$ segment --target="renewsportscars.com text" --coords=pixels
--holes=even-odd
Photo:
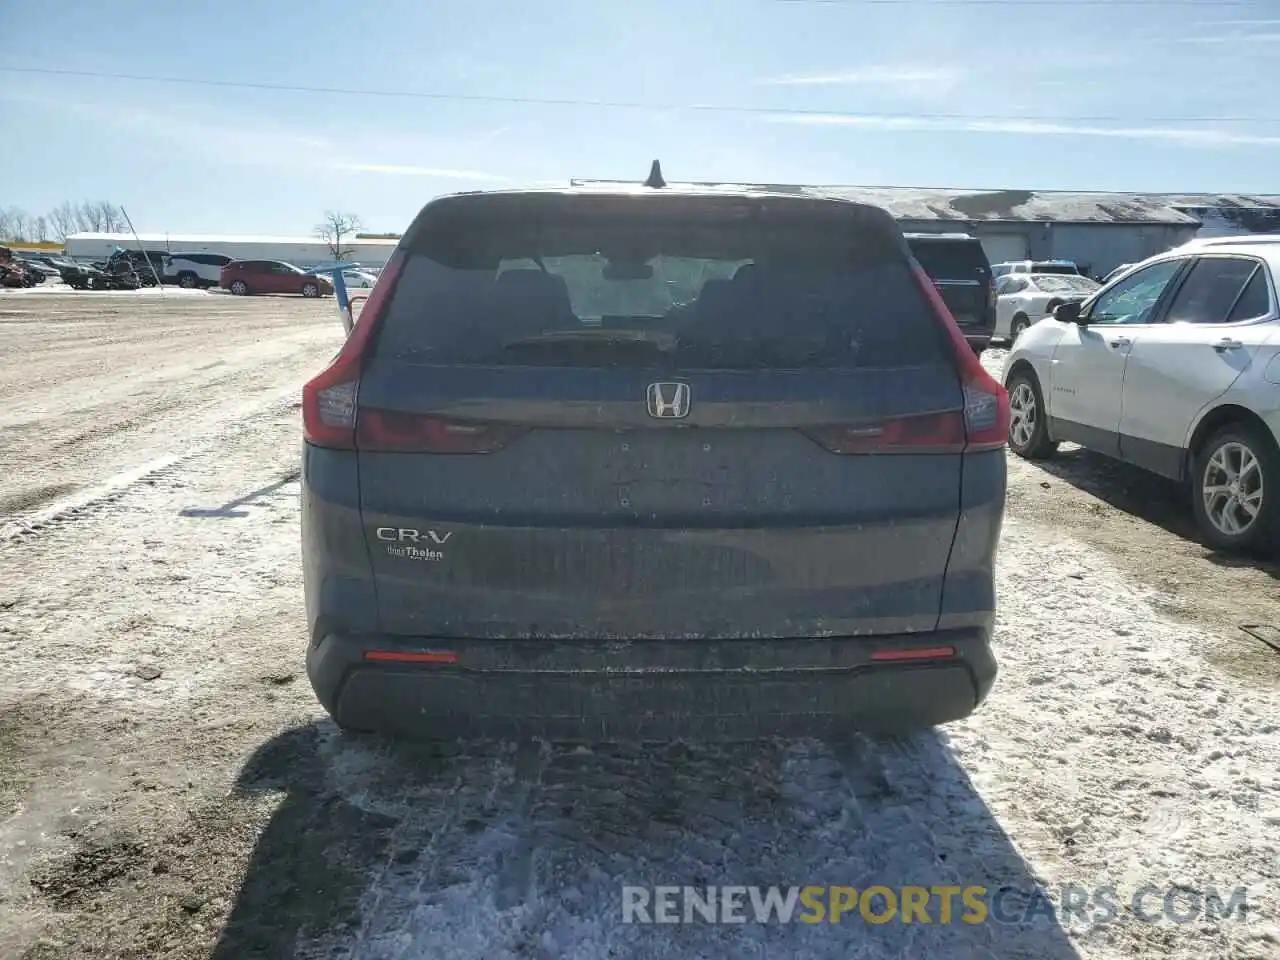
[[[1184,924],[1203,921],[1247,920],[1247,888],[1236,887],[1224,894],[1213,888],[1141,886],[1123,894],[1116,886],[1092,887],[1065,885],[1057,889],[944,885],[891,887],[879,885],[864,887],[812,886],[622,887],[623,923],[798,923],[815,924],[848,922],[942,924],[1028,924],[1040,916],[1052,922],[1076,921],[1091,924],[1126,922]]]

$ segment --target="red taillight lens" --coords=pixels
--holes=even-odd
[[[870,423],[828,425],[805,429],[805,434],[833,453],[849,454],[894,453],[953,453],[963,451],[966,441],[965,426],[961,413],[954,411],[941,413],[905,417]]]
[[[427,415],[377,409],[363,408],[358,413],[355,444],[359,450],[373,452],[411,452],[445,454],[477,454],[490,453],[503,448],[524,430],[506,425],[456,420]]]
[[[1008,393],[1002,385],[987,373],[980,360],[968,343],[947,306],[919,264],[913,261],[913,270],[921,288],[947,334],[953,350],[963,388],[964,400],[964,427],[966,440],[965,451],[976,451],[1001,448],[1007,442],[1010,414]]]
[[[428,664],[437,665],[446,665],[458,663],[458,655],[450,651],[412,651],[390,650],[371,650],[365,652],[363,658],[367,661],[378,662]]]
[[[307,442],[327,448],[351,450],[355,448],[356,416],[361,366],[381,316],[404,264],[404,255],[397,250],[381,274],[347,340],[329,367],[303,387],[303,414],[304,436]]]
[[[957,650],[952,646],[941,646],[939,647],[891,648],[878,650],[872,653],[870,659],[875,662],[902,662],[943,659],[954,657]]]

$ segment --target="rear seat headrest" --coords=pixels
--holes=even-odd
[[[502,272],[494,280],[492,290],[492,313],[494,321],[505,326],[515,335],[530,335],[547,330],[561,328],[573,324],[576,320],[565,278],[536,269],[516,269]]]
[[[504,295],[524,294],[558,299],[562,297],[567,303],[569,299],[567,283],[564,278],[538,269],[512,269],[498,274],[494,281],[495,292]]]

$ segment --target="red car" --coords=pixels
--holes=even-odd
[[[316,297],[333,294],[333,285],[329,278],[307,274],[297,266],[281,261],[259,260],[245,260],[228,263],[220,270],[220,286],[236,295],[273,294],[295,294],[307,297]]]

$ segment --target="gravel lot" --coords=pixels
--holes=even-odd
[[[1240,623],[1278,623],[1277,567],[1217,557],[1194,542],[1181,494],[1161,481],[1073,448],[1043,467],[1011,460],[1009,512],[1000,561],[999,679],[991,700],[972,720],[905,741],[777,742],[748,747],[602,745],[590,750],[499,743],[428,749],[341,735],[322,718],[302,671],[304,632],[298,546],[298,387],[336,351],[342,334],[331,303],[269,298],[0,295],[0,693],[0,957],[51,958],[789,957],[1278,958],[1276,881],[1280,860],[1280,654],[1239,630]],[[1121,913],[1109,924],[1061,914],[1021,924],[776,924],[647,926],[620,922],[622,885],[965,885],[1118,888]],[[1248,886],[1249,920],[1142,923],[1122,907],[1145,886],[1182,885],[1185,905],[1210,890]]]

